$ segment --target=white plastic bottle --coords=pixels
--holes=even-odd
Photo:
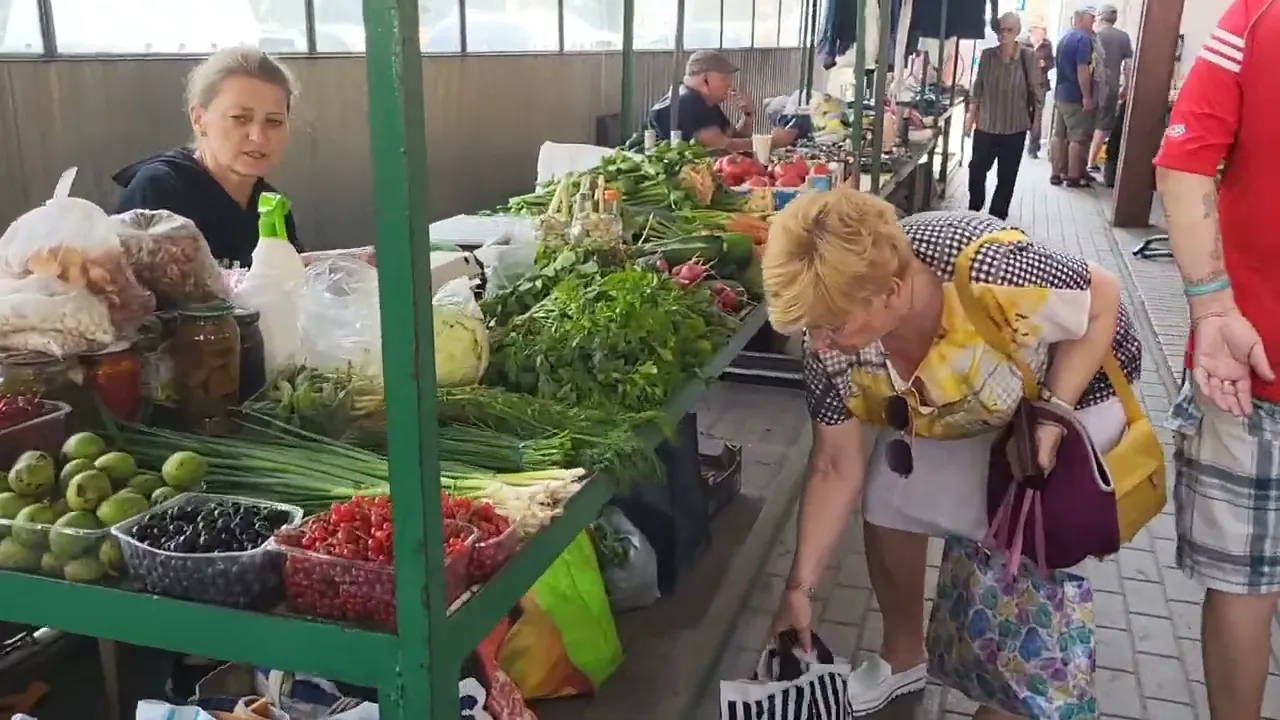
[[[305,268],[297,251],[288,240],[285,221],[290,205],[286,197],[275,193],[263,193],[259,199],[259,240],[252,254],[252,264],[232,299],[237,306],[259,312],[264,345],[265,367],[268,379],[286,366],[303,361],[299,318],[299,296],[304,280]]]

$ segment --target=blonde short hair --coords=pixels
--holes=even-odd
[[[840,327],[868,300],[887,293],[893,279],[902,277],[913,254],[908,239],[899,225],[895,208],[884,200],[846,187],[829,191],[803,193],[783,209],[772,222],[762,264],[764,290],[772,325],[780,332],[789,333],[810,327]]]
[[[297,82],[289,70],[275,58],[254,47],[241,46],[228,48],[215,52],[193,69],[187,77],[186,100],[188,108],[193,106],[207,109],[219,92],[224,81],[232,77],[242,76],[252,78],[277,87],[285,93],[287,100],[287,107],[291,109],[298,92]]]

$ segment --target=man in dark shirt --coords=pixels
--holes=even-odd
[[[747,152],[752,151],[753,107],[747,95],[732,89],[733,77],[740,69],[721,53],[711,50],[700,50],[693,53],[687,61],[684,79],[677,98],[676,127],[682,140],[697,142],[709,150],[733,152]],[[660,139],[669,139],[671,135],[671,97],[669,93],[650,110],[649,123]],[[793,130],[781,128],[772,132],[772,147],[780,147],[793,142],[797,133]],[[722,102],[733,97],[742,117],[735,126],[720,107]]]
[[[1053,44],[1047,37],[1047,31],[1045,27],[1037,24],[1031,26],[1028,36],[1024,39],[1023,44],[1034,50],[1039,77],[1040,107],[1044,109],[1047,92],[1049,88],[1049,73],[1053,69],[1055,60]],[[1043,138],[1042,123],[1044,113],[1040,112],[1034,119],[1034,123],[1028,135],[1027,153],[1030,158],[1038,158]]]
[[[1118,123],[1122,124],[1123,118],[1118,115],[1118,107],[1128,86],[1128,74],[1134,54],[1131,38],[1125,31],[1115,27],[1118,17],[1118,11],[1115,5],[1103,5],[1100,9],[1095,33],[1096,39],[1102,50],[1104,83],[1104,91],[1099,98],[1095,135],[1090,149],[1089,162],[1091,173],[1100,171],[1098,164],[1099,154],[1110,133],[1115,130]]]

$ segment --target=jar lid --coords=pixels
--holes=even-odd
[[[184,307],[179,310],[180,316],[202,318],[222,317],[234,314],[235,308],[229,301],[219,299],[209,302],[190,305]]]
[[[235,308],[234,315],[237,324],[243,326],[257,324],[260,320],[261,313],[256,310],[240,308]]]

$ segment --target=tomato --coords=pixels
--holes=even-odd
[[[802,158],[796,158],[792,160],[784,160],[777,163],[772,167],[771,172],[772,176],[776,179],[780,179],[788,176],[796,176],[807,177],[809,170],[807,162]]]
[[[778,178],[776,184],[779,187],[794,188],[805,186],[806,178],[800,177],[793,175],[783,175]]]
[[[829,174],[829,170],[826,164],[821,162],[816,162],[809,169],[810,174],[818,175],[822,175],[824,176]]]
[[[761,176],[754,176],[746,180],[745,185],[749,187],[755,188],[768,187],[772,184],[769,178]]]

